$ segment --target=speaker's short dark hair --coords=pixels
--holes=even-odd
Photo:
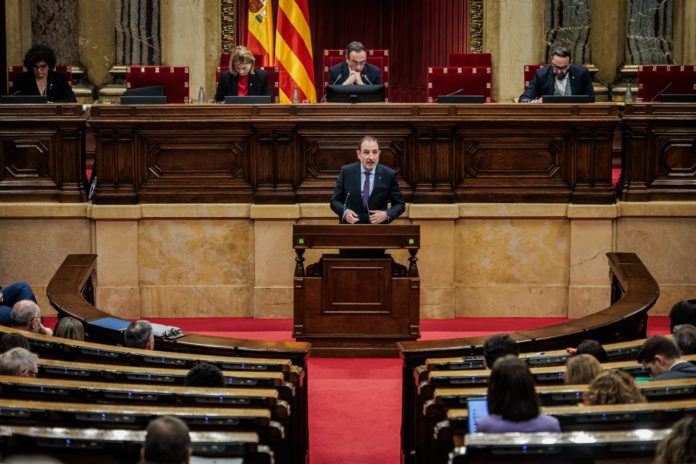
[[[366,51],[366,49],[364,45],[360,42],[356,41],[351,41],[346,48],[346,58],[348,58],[351,52],[358,52]]]
[[[185,460],[190,448],[190,442],[189,428],[181,419],[171,416],[163,416],[150,421],[147,430],[143,453],[145,461],[149,463],[181,463]]]
[[[552,56],[555,56],[572,58],[572,53],[571,51],[568,47],[562,46],[553,49],[552,54]]]
[[[57,60],[55,52],[50,47],[43,45],[36,45],[28,50],[25,55],[23,65],[29,72],[33,66],[43,61],[48,65],[49,69],[55,68]]]
[[[203,361],[195,365],[187,374],[186,379],[186,386],[212,387],[224,387],[224,377],[222,371],[216,366]]]
[[[670,320],[670,327],[672,333],[675,326],[685,324],[696,325],[696,300],[682,300],[675,304],[671,309],[669,314]]]
[[[680,355],[679,350],[673,341],[661,336],[653,336],[648,338],[641,348],[637,356],[637,362],[642,363],[646,363],[653,362],[657,354],[669,359],[677,359]]]
[[[603,347],[597,340],[590,339],[586,339],[581,341],[579,345],[576,348],[576,355],[585,354],[591,355],[597,359],[601,363],[608,362],[608,356],[605,349]]]
[[[483,356],[487,367],[491,369],[497,359],[509,355],[518,356],[519,352],[517,344],[508,334],[495,334],[486,339],[483,345]]]

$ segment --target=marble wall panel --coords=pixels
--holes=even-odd
[[[626,45],[626,64],[669,64],[673,62],[673,0],[627,0]]]
[[[573,61],[579,63],[592,63],[590,34],[592,21],[592,0],[546,0],[546,27],[545,31],[546,43],[546,54],[549,59],[554,48],[561,46],[568,47],[572,51]]]
[[[32,44],[38,44],[47,45],[53,48],[57,55],[58,63],[64,63],[72,65],[80,65],[78,42],[78,29],[77,0],[32,0]]]
[[[116,0],[114,13],[116,20],[115,65],[161,65],[160,24],[160,0]]]

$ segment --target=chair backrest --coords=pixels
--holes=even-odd
[[[7,90],[8,94],[13,92],[13,87],[16,80],[22,73],[26,72],[26,68],[22,65],[13,65],[8,67],[8,73],[7,78],[8,86]],[[70,65],[64,64],[57,64],[55,70],[57,72],[65,74],[68,81],[72,87],[72,69]]]
[[[485,66],[492,67],[492,57],[490,53],[450,53],[448,57],[448,66],[460,67],[471,66]]]
[[[530,64],[524,66],[524,89],[527,89],[533,78],[537,70],[545,67],[548,64]]]
[[[189,67],[185,66],[128,66],[126,74],[126,86],[128,89],[148,86],[160,85],[164,87],[168,103],[189,103]]]
[[[427,73],[426,79],[427,83],[427,100],[429,103],[436,102],[439,96],[456,94],[457,95],[483,95],[487,102],[491,102],[491,90],[492,78],[491,67],[487,66],[480,67],[429,67]]]
[[[646,101],[651,101],[659,95],[666,93],[671,94],[696,94],[696,65],[641,65],[638,69],[637,77],[638,85],[638,97],[642,98]]]
[[[274,103],[279,103],[279,71],[278,67],[254,67],[257,69],[261,69],[266,71],[268,76],[269,84],[271,88],[272,95],[272,99]],[[224,66],[216,66],[216,79],[215,84],[217,88],[222,72],[228,69],[226,65]]]
[[[387,49],[373,49],[367,51],[367,62],[379,68],[381,76],[381,82],[385,87],[385,101],[390,101],[390,95],[389,81],[390,75],[390,51]],[[323,89],[328,85],[329,71],[332,66],[339,64],[346,60],[346,49],[324,49],[322,57],[322,67]]]

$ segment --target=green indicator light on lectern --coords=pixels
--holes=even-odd
[[[304,243],[304,239],[302,238],[298,238],[298,244],[303,245]]]
[[[410,245],[414,245],[415,244],[415,240],[413,238],[409,238],[408,240],[408,244]]]

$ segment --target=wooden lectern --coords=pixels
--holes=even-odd
[[[416,340],[420,335],[419,319],[420,287],[416,255],[419,248],[419,225],[294,225],[293,230],[293,246],[296,252],[296,265],[294,277],[294,322],[293,335],[296,340],[311,342],[313,355],[331,357],[383,357],[398,356],[397,341]],[[303,254],[307,248],[323,248],[347,250],[365,250],[362,257],[351,257],[361,252],[353,252],[350,257],[334,254],[324,254],[318,262],[305,267]],[[406,248],[410,254],[408,268],[395,262],[389,254],[381,255],[380,250]]]

